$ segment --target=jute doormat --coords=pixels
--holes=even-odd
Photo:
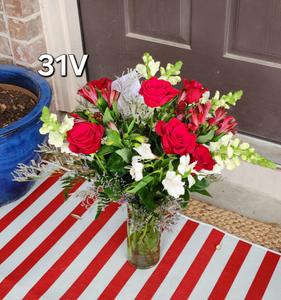
[[[194,199],[190,201],[188,208],[185,212],[186,215],[190,217],[203,222],[208,223],[221,229],[227,232],[235,235],[244,239],[263,246],[281,253],[281,227],[276,224],[271,224],[265,223],[258,221],[245,217],[233,212],[215,207],[209,204]]]

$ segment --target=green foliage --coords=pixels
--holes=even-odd
[[[64,198],[67,199],[70,195],[70,193],[74,186],[80,181],[81,181],[81,178],[76,175],[71,175],[61,178],[63,190],[64,196]]]
[[[215,110],[220,107],[222,107],[229,110],[230,106],[235,106],[238,100],[240,100],[243,95],[243,91],[241,90],[238,91],[234,92],[235,93],[230,92],[226,95],[222,95],[220,99],[218,95],[218,97],[214,97],[211,101],[212,101],[212,106],[213,110]]]
[[[111,146],[113,146],[118,148],[122,148],[125,146],[122,143],[121,137],[119,132],[108,128],[107,133],[106,145]]]
[[[139,190],[138,194],[140,202],[148,211],[153,211],[155,209],[156,205],[154,201],[154,196],[153,192],[151,192],[147,186],[146,186]]]
[[[117,150],[116,153],[125,161],[123,162],[130,163],[132,155],[132,151],[131,150],[127,148],[122,148],[124,149]]]
[[[212,130],[207,133],[208,134],[202,135],[197,137],[197,143],[203,144],[207,143],[211,141],[215,135],[215,130]]]
[[[111,122],[115,121],[114,120],[112,116],[109,108],[107,107],[105,110],[104,114],[103,115],[103,123],[105,124]]]
[[[110,172],[114,174],[116,173],[120,175],[123,175],[127,173],[127,171],[125,168],[125,163],[123,159],[119,154],[115,153],[112,153],[107,162],[107,167]]]
[[[141,190],[143,188],[153,181],[154,178],[152,176],[148,175],[144,177],[141,181],[133,183],[127,191],[128,193],[135,194]]]

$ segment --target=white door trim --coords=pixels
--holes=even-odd
[[[78,61],[82,58],[83,52],[83,47],[81,30],[80,26],[78,5],[76,0],[39,0],[41,11],[44,32],[46,40],[47,52],[55,57],[64,54],[75,54]],[[51,77],[54,92],[55,104],[57,110],[64,111],[72,111],[77,105],[77,90],[86,83],[86,76],[84,73],[82,77],[75,77],[73,71],[69,70],[67,77],[61,77],[58,71]]]

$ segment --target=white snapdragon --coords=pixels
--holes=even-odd
[[[203,169],[198,172],[195,172],[197,175],[198,180],[201,180],[207,176],[214,175],[220,175],[223,168],[224,168],[223,163],[222,164],[216,163],[213,168],[212,170],[207,170]]]
[[[153,154],[151,150],[151,145],[149,144],[143,143],[138,147],[134,148],[135,151],[140,155],[142,159],[156,159],[157,157],[157,156]]]
[[[139,156],[134,156],[132,159],[132,165],[130,169],[130,174],[133,179],[135,179],[135,181],[140,181],[143,177],[143,171],[144,165],[138,161],[142,158]]]
[[[65,134],[65,133],[73,128],[74,124],[74,118],[70,117],[67,116],[69,115],[65,115],[64,119],[59,129],[59,131],[61,134]]]
[[[54,145],[56,147],[61,147],[63,145],[64,141],[64,135],[63,135],[59,132],[55,131],[51,131],[50,133],[49,131],[49,137],[48,141],[50,145]]]
[[[42,127],[39,130],[40,134],[44,135],[50,133],[54,128],[54,124],[57,124],[57,115],[53,113],[50,113],[49,116],[49,122],[47,123],[43,123]]]
[[[143,77],[147,79],[148,79],[151,77],[155,76],[155,74],[159,71],[160,65],[160,61],[154,61],[154,59],[149,54],[145,54],[143,57],[143,60],[145,64],[138,64],[136,67],[137,72]]]
[[[166,178],[162,181],[162,183],[164,187],[167,191],[169,195],[175,198],[179,198],[182,194],[183,196],[185,192],[184,186],[184,182],[182,180],[181,175],[177,175],[176,172],[172,171],[168,171],[166,174]]]
[[[196,181],[192,175],[192,173],[196,173],[195,172],[194,168],[197,162],[196,161],[190,164],[190,156],[188,153],[188,155],[180,157],[180,163],[178,167],[178,172],[182,175],[188,174],[187,177],[188,183],[190,188],[194,185]]]
[[[74,119],[65,115],[64,119],[62,123],[59,127],[58,130],[53,130],[49,131],[49,138],[48,140],[49,144],[53,145],[56,147],[61,147],[64,145],[64,141],[66,134],[66,132],[70,130],[74,125]]]
[[[210,97],[210,91],[205,91],[202,95],[202,97],[200,99],[200,103],[204,104],[208,102]]]

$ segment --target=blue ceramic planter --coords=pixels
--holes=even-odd
[[[27,69],[20,67],[8,65],[0,65],[0,83],[5,84],[12,84],[26,89],[38,96],[38,102],[32,111],[21,119],[3,128],[0,128],[0,206],[18,199],[22,196],[32,187],[33,183],[31,182],[19,183],[13,181],[11,173],[16,167],[18,163],[29,164],[32,159],[38,159],[38,154],[33,150],[36,150],[38,144],[43,143],[44,137],[39,133],[39,129],[42,125],[40,119],[42,108],[50,105],[51,97],[52,96],[50,87],[45,79],[31,71]]]

